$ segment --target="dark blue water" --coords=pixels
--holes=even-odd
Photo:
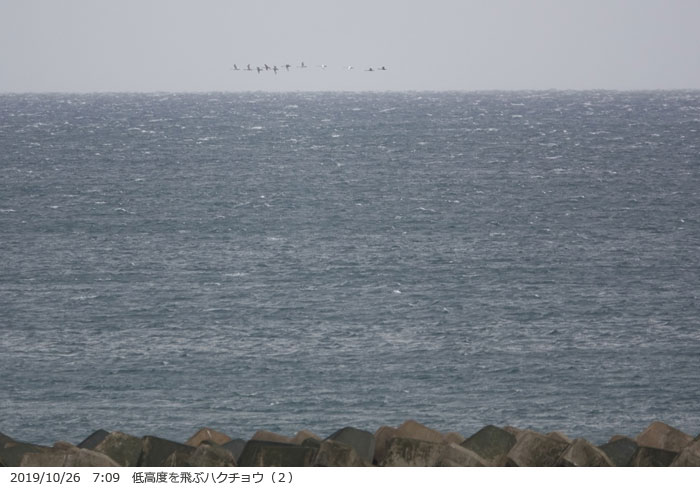
[[[290,434],[307,427],[322,436],[348,424],[371,430],[412,418],[441,430],[471,434],[486,423],[554,430],[600,442],[615,433],[636,434],[653,420],[663,420],[694,436],[700,429],[700,92],[539,92],[533,93],[26,95],[0,95],[0,431],[16,438],[41,443],[82,439],[98,427],[183,440],[204,424],[245,439],[259,427]]]

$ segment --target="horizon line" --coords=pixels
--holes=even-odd
[[[0,96],[15,95],[64,95],[133,94],[151,95],[174,94],[238,94],[249,93],[278,94],[321,93],[351,93],[355,94],[362,93],[372,94],[387,93],[542,93],[551,92],[582,93],[599,92],[622,93],[675,92],[700,92],[700,87],[696,88],[689,87],[683,88],[632,88],[620,89],[599,87],[584,89],[557,88],[535,89],[528,88],[516,89],[385,89],[377,90],[359,89],[355,90],[349,89],[302,89],[288,90],[254,89],[240,89],[236,90],[222,89],[200,90],[42,90],[10,91],[0,90]]]

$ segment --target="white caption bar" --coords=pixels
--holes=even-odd
[[[51,491],[112,493],[131,492],[153,493],[166,491],[179,492],[292,492],[317,493],[340,492],[367,493],[372,491],[389,492],[474,491],[532,493],[587,493],[603,491],[627,491],[656,493],[694,485],[700,480],[700,468],[363,468],[30,468],[0,468],[0,492],[47,492]]]

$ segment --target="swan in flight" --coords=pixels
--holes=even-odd
[[[242,70],[251,72],[255,70],[259,74],[265,71],[273,71],[276,75],[283,67],[288,73],[293,66],[288,63],[279,66],[275,65],[271,66],[266,63],[261,66],[251,67],[251,64],[247,64],[245,68],[240,68],[237,64],[233,64],[231,70],[236,71]],[[369,67],[363,70],[366,72],[387,71],[387,67],[383,65],[379,67]],[[296,68],[303,69],[309,68],[309,64],[307,66],[303,60]],[[324,63],[316,66],[323,70],[327,69],[328,65]],[[348,71],[354,70],[356,68],[352,65],[348,65],[344,68]]]

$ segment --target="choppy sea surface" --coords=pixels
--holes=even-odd
[[[205,424],[244,439],[260,428],[291,434],[305,427],[323,436],[349,424],[371,431],[412,418],[434,428],[470,435],[486,424],[515,425],[602,441],[615,433],[636,434],[654,420],[662,420],[696,436],[700,431],[700,92],[514,92],[510,93],[87,94],[0,94],[0,431],[18,439],[40,443],[82,439],[98,428],[183,440]]]

